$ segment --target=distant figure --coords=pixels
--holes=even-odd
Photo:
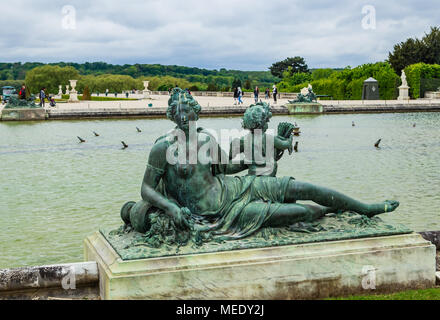
[[[116,99],[117,97],[117,92],[114,93],[115,97]]]
[[[258,102],[259,90],[258,86],[256,86],[254,90],[254,98],[256,104]]]
[[[127,99],[128,99],[129,95],[129,94],[128,90],[125,94]]]
[[[293,149],[294,149],[295,152],[298,152],[298,141],[296,141]]]
[[[39,95],[40,101],[40,107],[44,107],[43,108],[45,107],[45,103],[44,99],[46,98],[45,88],[43,88],[45,87],[41,88]]]
[[[277,97],[278,91],[276,85],[273,85],[273,89],[272,93],[273,93],[274,104],[278,103],[277,102]]]
[[[414,122],[413,127],[416,127],[416,123],[415,124]]]
[[[99,136],[99,134],[94,131],[93,132],[95,136]]]
[[[381,139],[380,139],[377,141],[376,142],[374,146],[377,148],[379,148],[379,145],[381,141]]]
[[[26,99],[26,86],[23,84],[19,92],[19,99],[24,99],[22,100]]]
[[[122,150],[123,149],[128,148],[128,145],[123,141],[121,141],[121,142],[123,146]]]
[[[51,107],[55,107],[56,105],[56,104],[55,100],[53,96],[49,96],[48,99],[49,102]]]
[[[238,104],[243,104],[242,98],[243,94],[242,89],[241,91],[241,87],[238,87]]]
[[[81,138],[82,137],[77,136],[78,140],[79,138],[80,143],[82,143],[86,142],[86,140]]]
[[[140,129],[137,127],[136,126],[137,132],[142,132],[141,129]]]
[[[354,128],[355,124],[354,121],[352,121],[352,125]]]
[[[234,90],[234,95],[233,93],[234,101],[234,105],[236,105],[238,100],[238,89],[237,86]]]
[[[109,90],[107,89],[106,88],[105,95],[107,98],[108,94]]]
[[[269,88],[266,88],[265,93],[265,99],[270,99],[270,92]]]

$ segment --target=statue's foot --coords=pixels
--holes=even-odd
[[[383,201],[385,202],[370,205],[369,211],[365,215],[369,217],[372,217],[378,214],[389,212],[394,212],[392,211],[396,210],[400,203],[398,201],[392,200]]]

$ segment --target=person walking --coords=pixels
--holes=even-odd
[[[234,105],[238,104],[237,103],[238,97],[238,89],[237,86],[234,90],[233,96],[234,98]]]
[[[45,103],[44,99],[46,98],[45,88],[43,88],[45,87],[41,88],[39,95],[40,101],[40,107],[44,107],[43,108],[45,107]]]
[[[254,98],[256,104],[258,101],[259,93],[259,89],[257,85],[254,90]]]
[[[274,104],[278,103],[277,102],[277,97],[278,91],[276,85],[273,85],[273,89],[272,93],[273,93]]]
[[[25,100],[26,98],[26,88],[25,84],[23,84],[19,92],[19,99],[21,99]]]
[[[266,88],[265,93],[265,99],[269,99],[270,97],[270,92],[269,88]]]
[[[241,87],[238,87],[238,104],[243,104],[242,98],[243,94],[242,89],[241,91]]]

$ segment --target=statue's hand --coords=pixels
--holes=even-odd
[[[182,229],[191,229],[191,225],[189,221],[189,216],[190,214],[189,209],[185,208],[180,208],[176,206],[171,207],[173,208],[168,209],[166,213],[173,218],[174,223],[177,228]]]

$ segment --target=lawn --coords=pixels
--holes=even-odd
[[[325,300],[440,300],[440,287],[435,287],[435,288],[420,290],[413,290],[405,291],[389,294],[378,294],[351,296],[346,297],[330,298]]]

